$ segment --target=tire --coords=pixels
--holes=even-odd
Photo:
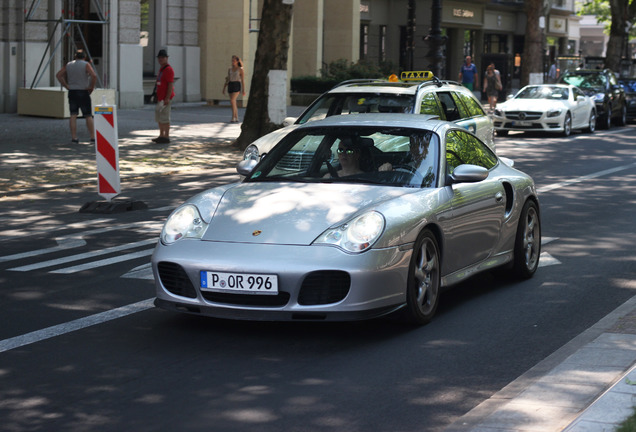
[[[505,137],[508,136],[508,132],[510,131],[504,130],[497,130],[496,132],[497,136]]]
[[[617,121],[617,124],[620,126],[625,126],[627,123],[627,109],[625,104],[624,103],[621,111],[621,115]]]
[[[518,224],[515,241],[514,252],[514,258],[512,270],[513,276],[520,279],[527,279],[532,277],[538,268],[541,249],[541,230],[540,217],[537,205],[534,201],[529,200],[525,204],[521,212]]]
[[[436,311],[439,302],[441,278],[441,264],[439,248],[436,238],[429,230],[425,230],[420,235],[415,243],[409,267],[407,284],[405,317],[408,322],[419,325],[424,325],[431,321]]]
[[[611,107],[608,107],[605,114],[602,118],[602,124],[601,124],[604,129],[610,129],[611,127],[611,118],[612,114]]]
[[[596,114],[594,110],[591,110],[588,125],[587,129],[585,130],[589,133],[594,133],[596,128]]]
[[[565,117],[563,124],[563,129],[562,136],[567,137],[571,134],[572,126],[572,119],[570,113],[568,112]]]

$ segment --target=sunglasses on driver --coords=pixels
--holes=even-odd
[[[338,148],[337,151],[338,155],[339,154],[353,155],[355,153],[355,149],[349,148]]]

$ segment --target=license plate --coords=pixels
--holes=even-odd
[[[232,273],[200,271],[200,286],[202,290],[221,292],[232,292],[246,294],[257,294],[274,295],[278,294],[278,283],[276,275],[258,274]]]
[[[514,124],[512,125],[517,126],[532,126],[532,122],[526,121],[516,121],[512,123]]]

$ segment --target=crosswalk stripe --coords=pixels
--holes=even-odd
[[[0,353],[51,338],[105,322],[146,310],[154,307],[154,298],[150,298],[142,301],[82,318],[29,333],[0,341]]]
[[[47,267],[50,267],[97,256],[104,255],[125,250],[156,243],[158,239],[154,238],[145,240],[98,250],[69,256],[18,267],[7,269],[11,271],[28,271],[35,270]]]
[[[52,271],[49,273],[62,274],[70,274],[95,268],[109,265],[142,257],[149,256],[154,252],[154,248],[152,249],[146,250],[118,256],[75,266],[65,268]]]

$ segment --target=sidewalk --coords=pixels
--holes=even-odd
[[[612,431],[631,414],[636,403],[636,322],[636,296],[500,391],[449,426],[446,431],[469,432],[517,432],[526,431],[549,432],[555,431],[590,432]],[[200,103],[176,104],[172,111],[171,144],[156,144],[149,141],[158,134],[152,105],[135,110],[118,110],[120,171],[123,189],[127,181],[161,175],[172,175],[204,169],[233,167],[242,159],[242,152],[230,145],[240,133],[240,125],[228,123],[231,113],[229,105],[213,107]],[[0,204],[11,205],[4,197],[12,196],[14,200],[25,194],[37,191],[43,193],[50,189],[62,189],[69,185],[86,185],[86,190],[95,189],[96,166],[94,145],[90,145],[84,119],[78,119],[80,144],[71,144],[67,120],[19,116],[15,114],[0,114]],[[289,107],[287,115],[298,116],[303,107]],[[241,108],[240,119],[245,114]]]

